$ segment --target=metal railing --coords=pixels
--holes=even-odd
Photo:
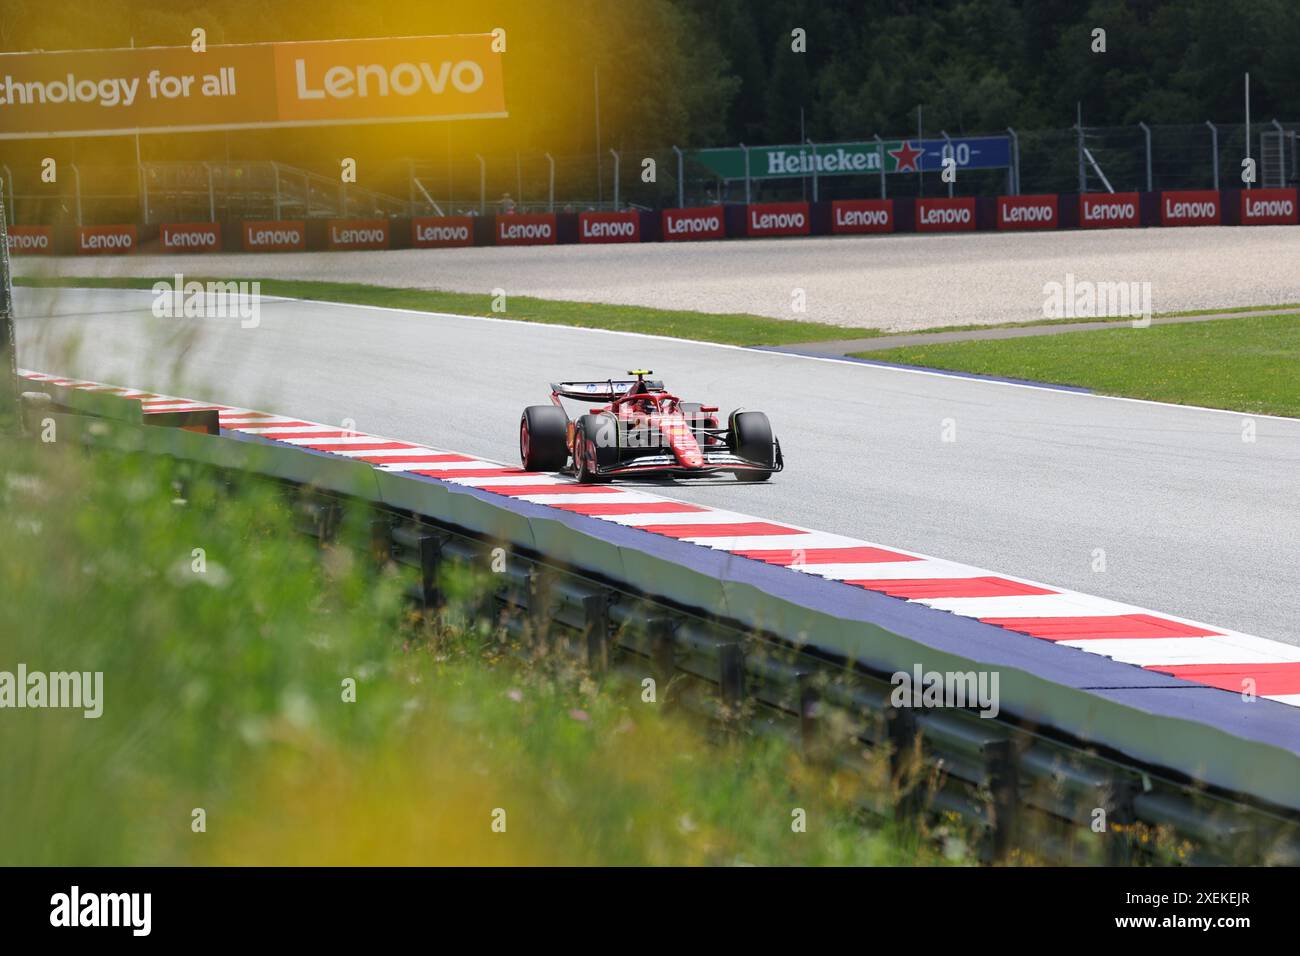
[[[1079,126],[1041,130],[1006,129],[995,133],[1010,140],[1010,164],[1005,168],[959,170],[956,183],[943,183],[937,172],[886,174],[883,170],[842,175],[824,173],[785,178],[763,178],[755,172],[724,179],[702,162],[698,151],[675,146],[648,148],[625,145],[596,154],[557,155],[546,150],[401,159],[367,163],[362,183],[341,183],[336,169],[326,173],[273,162],[148,162],[139,167],[62,165],[57,183],[42,183],[38,176],[16,182],[2,163],[12,222],[62,224],[223,220],[243,218],[354,218],[518,212],[641,209],[789,199],[820,200],[893,196],[1148,191],[1242,187],[1242,160],[1249,155],[1257,164],[1256,187],[1300,184],[1300,122],[1269,121],[1246,125],[1208,122],[1177,125],[1137,123],[1117,127]],[[748,160],[754,144],[736,144]],[[957,133],[937,131],[930,138],[957,137]],[[884,137],[864,134],[858,141],[869,143]]]

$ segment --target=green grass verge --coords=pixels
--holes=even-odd
[[[380,571],[353,549],[325,549],[295,532],[285,500],[260,483],[229,491],[183,464],[0,439],[0,672],[103,672],[101,716],[87,720],[79,709],[0,709],[0,820],[4,820],[0,865],[377,864],[878,864],[968,861],[964,831],[944,822],[923,832],[892,823],[864,824],[859,807],[893,805],[887,758],[859,756],[857,769],[806,762],[783,738],[738,731],[715,741],[674,702],[676,683],[660,687],[657,702],[644,702],[639,678],[613,676],[597,683],[563,654],[520,659],[507,651],[494,624],[454,609],[436,627],[413,617],[401,593],[408,582],[393,567]],[[472,578],[445,581],[461,608],[475,606]],[[807,832],[792,831],[793,809],[806,811]],[[356,680],[355,701],[344,700],[346,679]],[[497,810],[504,811],[505,833],[491,828]]]
[[[1125,327],[1014,339],[973,341],[916,346],[860,353],[856,357],[888,362],[1085,387],[1107,394],[1300,418],[1300,315],[1237,318],[1139,328]]]
[[[810,321],[777,319],[741,313],[717,314],[621,305],[610,305],[512,296],[507,299],[505,312],[493,312],[491,295],[375,286],[358,283],[260,279],[261,291],[266,295],[433,312],[488,316],[523,321],[660,335],[732,345],[781,345],[837,339],[880,336],[880,330],[837,326]],[[150,288],[157,281],[173,282],[172,277],[158,278],[113,277],[17,277],[15,285],[51,288]],[[209,278],[191,277],[194,281],[207,282]]]

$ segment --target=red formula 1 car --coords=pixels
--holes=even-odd
[[[581,482],[601,482],[617,476],[642,475],[685,477],[731,472],[741,481],[762,481],[783,468],[782,452],[764,412],[736,410],[728,417],[726,427],[720,426],[716,407],[684,402],[666,391],[662,382],[646,379],[653,372],[636,369],[627,373],[636,379],[592,382],[563,382],[551,385],[551,404],[526,407],[520,421],[520,451],[523,467],[530,471],[571,471]],[[561,400],[608,403],[571,419]]]

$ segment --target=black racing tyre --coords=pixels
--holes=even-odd
[[[764,413],[755,411],[736,411],[731,414],[729,437],[729,442],[732,453],[748,461],[769,468],[775,467],[775,455],[773,435],[769,420]],[[743,481],[765,481],[770,477],[771,471],[744,471],[736,473],[737,479]]]
[[[567,437],[568,418],[563,409],[554,405],[527,406],[521,417],[519,442],[522,467],[527,471],[558,471],[564,468],[568,458]]]
[[[592,483],[608,481],[608,477],[597,474],[596,467],[607,468],[617,464],[619,452],[617,445],[617,423],[611,415],[588,414],[580,417],[576,423],[574,449],[574,467],[580,483]]]

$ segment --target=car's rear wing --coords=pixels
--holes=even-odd
[[[604,380],[588,382],[563,382],[550,384],[552,391],[556,396],[581,401],[602,401],[611,402],[624,395],[638,383],[634,380]],[[661,392],[665,390],[662,381],[645,380],[644,384],[647,390],[653,392]]]

